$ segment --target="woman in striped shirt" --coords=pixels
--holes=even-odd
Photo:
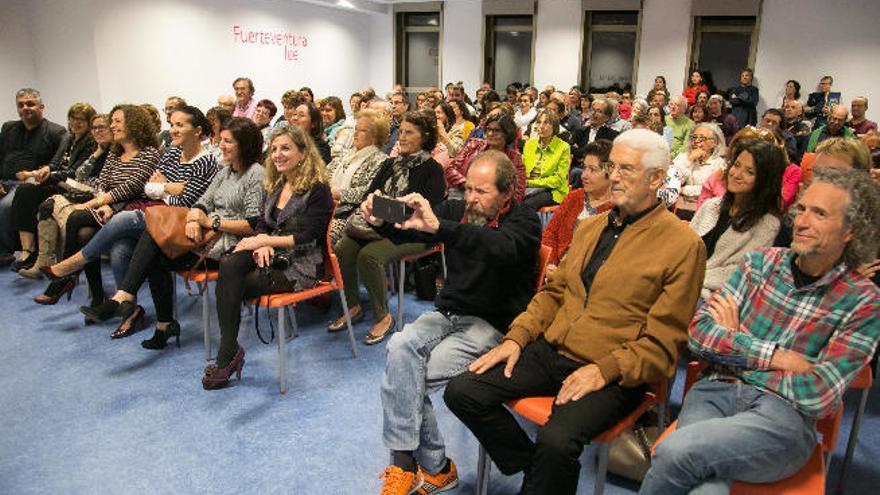
[[[262,135],[254,122],[244,118],[232,118],[221,132],[221,146],[224,161],[227,165],[219,170],[205,192],[188,212],[185,235],[197,243],[209,229],[218,233],[217,240],[201,258],[201,252],[191,251],[173,259],[166,257],[147,230],[142,234],[136,246],[125,278],[113,297],[96,307],[80,307],[81,312],[98,322],[114,317],[122,317],[122,321],[110,338],[127,337],[138,331],[143,323],[144,308],[136,303],[136,296],[139,289],[148,278],[156,313],[157,325],[153,337],[142,342],[142,347],[150,349],[163,349],[169,337],[177,337],[179,346],[180,325],[173,318],[173,284],[172,271],[192,269],[195,264],[203,259],[206,267],[217,268],[219,257],[232,251],[243,236],[253,235],[265,196],[263,184],[263,167],[259,163],[262,153]]]
[[[159,168],[154,172],[145,186],[144,193],[150,200],[142,206],[165,205],[191,207],[206,190],[218,169],[215,157],[206,151],[200,141],[211,136],[211,125],[197,107],[182,106],[171,114],[171,144],[161,158]],[[101,254],[110,253],[112,257],[122,256],[126,262],[119,263],[114,260],[113,266],[128,267],[134,245],[145,231],[144,210],[139,208],[117,213],[82,249],[64,260],[46,269],[55,278],[63,277],[76,273],[88,263],[99,260]],[[121,285],[125,276],[125,271],[114,274],[117,286]],[[103,287],[89,287],[92,294],[103,294]]]
[[[160,156],[157,149],[156,132],[152,119],[147,111],[136,105],[122,104],[114,107],[111,113],[110,129],[113,136],[114,144],[97,180],[95,197],[87,202],[73,206],[75,211],[69,215],[65,228],[64,257],[72,256],[117,212],[122,211],[131,202],[142,198],[144,186],[157,166]],[[65,294],[70,294],[76,284],[76,275],[58,278],[53,278],[46,290],[34,298],[35,302],[46,305],[53,305]],[[94,261],[84,267],[90,287],[101,288],[100,261]],[[100,304],[104,297],[103,291],[91,293],[92,305]]]

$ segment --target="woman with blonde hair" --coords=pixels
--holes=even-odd
[[[226,386],[233,371],[239,375],[244,364],[244,349],[237,343],[242,301],[264,294],[295,291],[312,287],[322,276],[328,224],[331,218],[333,203],[327,170],[311,138],[299,126],[291,126],[274,133],[270,139],[269,154],[265,164],[264,185],[268,193],[254,235],[240,239],[232,254],[221,257],[216,291],[218,320],[221,334],[220,346],[216,361],[205,368],[202,384],[205,389],[214,389]]]

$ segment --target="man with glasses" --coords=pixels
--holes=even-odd
[[[171,126],[171,117],[174,112],[180,108],[186,105],[186,101],[182,97],[172,96],[166,99],[164,110],[166,121]],[[159,139],[162,149],[167,148],[171,143],[171,139],[170,128],[159,132]]]
[[[387,154],[390,154],[398,139],[400,123],[403,117],[409,110],[409,104],[404,94],[399,92],[397,93],[393,93],[390,97],[391,115],[391,121],[389,139],[383,151]]]
[[[578,485],[582,446],[630,413],[643,399],[647,384],[672,378],[701,287],[705,269],[706,251],[702,240],[656,199],[669,163],[669,149],[663,137],[646,129],[628,130],[615,139],[610,156],[611,201],[615,206],[608,212],[580,221],[568,252],[548,281],[511,325],[502,343],[473,362],[466,372],[449,381],[444,398],[451,411],[469,427],[504,475],[525,472],[522,492],[526,494],[575,494]],[[553,413],[532,442],[503,404],[522,397],[555,395]]]
[[[848,139],[857,139],[857,137],[851,128],[845,126],[849,113],[845,105],[839,104],[832,108],[827,117],[827,124],[820,126],[812,132],[807,143],[806,152],[810,153],[815,152],[817,146],[822,142],[833,137],[840,137]]]
[[[11,208],[16,185],[34,176],[35,171],[48,164],[55,155],[67,133],[64,127],[49,121],[43,117],[44,107],[39,91],[31,88],[25,88],[18,91],[15,96],[16,104],[19,120],[7,121],[0,129],[0,253],[0,266],[9,265],[14,259],[13,253],[16,248],[15,236],[11,229]]]

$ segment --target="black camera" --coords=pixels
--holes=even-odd
[[[290,266],[290,260],[288,254],[283,254],[277,253],[272,256],[270,264],[271,269],[276,270],[282,271],[287,270]]]

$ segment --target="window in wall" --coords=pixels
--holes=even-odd
[[[635,76],[637,72],[639,37],[640,15],[639,11],[587,11],[585,17],[583,61],[581,73],[581,86],[594,93],[604,93],[611,90],[620,91],[635,84]]]
[[[519,16],[486,16],[486,37],[484,75],[486,80],[501,94],[508,85],[514,82],[518,82],[524,85],[531,84],[533,43],[533,16],[529,15]]]
[[[395,19],[397,24],[396,63],[396,81],[403,85],[407,93],[415,93],[424,91],[430,86],[440,86],[440,50],[441,16],[440,12],[399,12]]]
[[[694,18],[694,35],[690,70],[701,70],[708,85],[720,91],[725,91],[739,84],[739,77],[742,69],[754,66],[756,47],[756,16],[725,17],[699,16]]]

